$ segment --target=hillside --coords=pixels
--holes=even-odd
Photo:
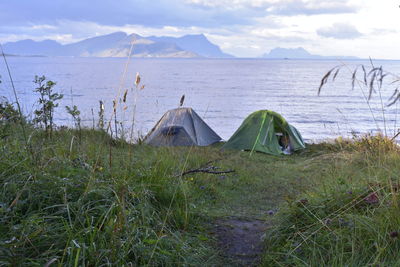
[[[129,35],[123,32],[117,32],[106,35],[98,36],[90,38],[77,42],[63,45],[53,40],[36,41],[30,40],[24,40],[6,43],[4,47],[5,52],[11,54],[27,56],[35,55],[50,56],[100,57],[125,57],[129,55],[130,47],[133,39],[135,42],[133,56],[138,57],[167,57],[188,58],[201,57],[224,58],[232,56],[222,52],[218,46],[212,43],[203,35],[187,35],[179,38],[171,37],[145,37],[135,34]]]
[[[201,55],[205,57],[216,58],[232,58],[233,56],[225,53],[221,51],[220,47],[210,42],[205,35],[201,34],[197,35],[186,35],[182,37],[174,38],[176,37],[157,37],[153,36],[148,38],[148,39],[159,42],[174,43],[185,50],[191,51],[197,54]]]
[[[337,58],[346,59],[358,59],[357,57],[341,56],[327,56],[315,55],[308,52],[308,51],[301,47],[295,48],[282,48],[278,47],[273,49],[268,53],[263,54],[261,58],[276,59],[339,59]]]

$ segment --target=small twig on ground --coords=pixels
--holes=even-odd
[[[219,167],[211,166],[207,166],[209,167],[205,167],[189,170],[184,172],[179,175],[176,176],[181,176],[181,177],[188,174],[197,173],[204,173],[217,174],[221,174],[232,173],[236,171],[234,170],[230,170],[220,171],[216,171],[220,168]]]

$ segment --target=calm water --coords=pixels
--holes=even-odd
[[[375,117],[375,121],[359,87],[351,91],[351,73],[343,69],[335,82],[325,87],[321,96],[317,96],[317,89],[324,74],[331,68],[341,63],[336,61],[229,59],[132,59],[127,74],[123,89],[118,90],[127,59],[103,58],[19,58],[8,58],[17,90],[25,113],[32,114],[37,96],[32,92],[35,87],[33,81],[35,74],[44,75],[57,83],[56,90],[64,94],[64,100],[56,115],[57,125],[71,125],[72,121],[65,111],[64,106],[73,103],[81,110],[85,125],[92,126],[93,117],[97,122],[99,101],[104,100],[107,114],[112,110],[112,100],[128,89],[128,107],[125,112],[118,109],[119,119],[124,120],[126,125],[131,125],[135,97],[132,89],[136,72],[140,72],[145,88],[138,93],[137,98],[135,132],[146,133],[167,110],[178,107],[181,96],[185,94],[185,106],[193,107],[215,131],[225,139],[229,138],[239,126],[245,117],[254,111],[262,109],[270,109],[280,113],[301,132],[305,140],[319,140],[341,136],[349,136],[351,132],[364,133],[376,131],[378,127],[383,128],[383,119],[379,97],[376,93],[370,104]],[[0,66],[1,83],[0,94],[13,99],[10,83],[2,60]],[[386,110],[387,129],[394,131],[397,114],[394,106]],[[400,73],[400,61],[376,61],[375,65],[382,65],[391,72]],[[385,103],[395,88],[389,88],[384,91],[383,99]],[[351,61],[346,63],[351,68],[360,63],[369,64],[365,61]]]

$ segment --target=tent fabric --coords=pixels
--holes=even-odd
[[[155,146],[206,146],[221,141],[221,137],[216,134],[201,118],[192,108],[178,108],[166,112],[144,139],[145,143]]]
[[[300,134],[296,128],[288,123],[281,115],[275,112],[267,110],[260,110],[251,114],[246,118],[238,129],[222,148],[223,149],[234,149],[256,151],[276,155],[285,154],[285,146],[280,139],[282,137],[288,138],[287,150],[294,151],[305,148],[305,144]]]

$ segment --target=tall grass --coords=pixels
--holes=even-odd
[[[188,207],[186,198],[189,188],[179,177],[174,177],[171,173],[181,169],[180,165],[164,155],[150,151],[141,151],[141,156],[134,157],[129,160],[129,144],[114,140],[101,131],[82,130],[82,139],[79,145],[71,145],[71,140],[76,133],[72,130],[55,131],[53,140],[44,139],[44,133],[30,129],[31,144],[35,153],[35,162],[26,152],[20,150],[21,145],[20,130],[13,128],[11,136],[0,140],[1,155],[0,162],[0,226],[0,265],[38,265],[43,266],[51,262],[66,266],[101,265],[119,266],[126,265],[152,265],[150,266],[200,264],[210,253],[208,246],[197,239],[190,223],[193,217]],[[105,150],[110,142],[113,150],[113,163],[110,169],[107,164],[107,156],[98,153]],[[144,158],[142,153],[151,154]],[[192,229],[187,234],[184,229]]]
[[[344,63],[334,67],[327,72],[322,78],[318,90],[318,95],[320,95],[324,86],[329,82],[334,82],[343,68],[351,75],[351,90],[358,88],[362,95],[368,108],[377,130],[387,136],[389,136],[390,129],[389,128],[387,116],[387,110],[391,108],[395,108],[396,115],[394,119],[394,132],[393,136],[400,132],[396,127],[397,123],[397,110],[398,106],[396,105],[400,99],[400,94],[399,90],[400,82],[400,77],[396,74],[385,70],[382,66],[376,67],[370,58],[370,66],[366,66],[362,64],[357,66],[353,69]],[[375,113],[370,103],[370,101],[375,94],[377,94],[379,98],[380,110],[381,115]],[[394,90],[390,98],[386,100],[383,99],[383,91]],[[383,125],[380,125],[377,117],[381,117]]]
[[[9,76],[10,82],[12,86],[12,89],[15,100],[15,104],[17,105],[17,108],[19,116],[19,120],[21,127],[25,143],[26,147],[27,150],[28,148],[27,136],[25,126],[25,122],[22,111],[19,99],[17,93],[14,83],[6,56],[2,46],[0,43],[0,51],[4,60],[5,65],[6,65],[7,72]]]
[[[369,138],[360,141],[350,147],[350,151],[344,154],[339,158],[332,160],[332,166],[321,173],[321,182],[301,198],[288,202],[275,219],[276,227],[266,234],[267,249],[264,260],[266,266],[375,266],[398,266],[399,262],[398,255],[400,245],[398,241],[400,220],[398,215],[400,211],[399,179],[400,169],[397,163],[400,159],[399,149],[388,140],[383,138]]]

